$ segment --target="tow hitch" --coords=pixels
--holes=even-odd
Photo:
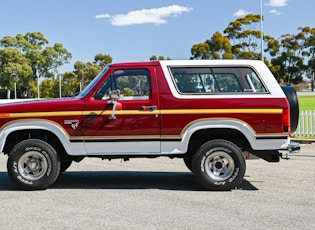
[[[289,148],[288,146],[289,153],[299,153],[300,151],[300,144],[296,142],[290,141]],[[279,153],[279,155],[281,158],[282,159],[286,159],[287,161],[289,158],[290,160],[289,155],[288,153],[282,154],[284,153]]]

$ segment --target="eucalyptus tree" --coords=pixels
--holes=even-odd
[[[0,49],[0,83],[1,89],[7,92],[4,98],[10,98],[15,85],[18,93],[17,97],[25,97],[28,92],[29,86],[28,88],[29,79],[33,73],[32,69],[30,65],[30,60],[24,57],[18,49],[14,48],[5,47],[5,48]]]
[[[5,37],[0,40],[0,47],[3,49],[13,49],[18,50],[21,55],[28,60],[28,64],[33,72],[29,75],[24,75],[24,77],[27,77],[30,84],[33,85],[32,81],[36,81],[39,82],[40,78],[49,78],[54,77],[57,71],[57,68],[70,61],[71,57],[71,53],[67,51],[61,43],[56,43],[52,46],[48,46],[49,43],[42,33],[38,32],[29,32],[24,35],[22,34],[18,34],[14,37],[8,36]],[[31,88],[28,86],[28,97],[32,96],[32,94],[36,94],[36,92],[30,92]]]
[[[78,78],[81,83],[81,88],[85,87],[90,81],[94,79],[94,78],[106,65],[111,63],[112,62],[112,58],[110,55],[106,54],[99,54],[95,55],[94,60],[93,62],[87,62],[85,63],[81,61],[76,61],[74,65],[74,72],[73,70],[74,75]]]
[[[286,34],[281,36],[281,47],[277,56],[271,60],[272,65],[277,67],[277,71],[272,71],[278,76],[281,81],[287,83],[285,84],[298,83],[303,80],[303,77],[310,77],[313,69],[312,65],[314,62],[314,58],[312,50],[315,45],[315,28],[311,29],[310,27],[302,27],[298,28],[299,32],[296,34]]]
[[[210,40],[207,40],[203,43],[195,44],[191,49],[192,56],[191,59],[234,59],[234,55],[232,52],[232,47],[230,42],[228,38],[218,31],[216,32],[215,32]]]
[[[192,55],[191,59],[260,59],[261,55],[261,47],[257,44],[260,44],[261,35],[261,31],[257,28],[260,24],[260,15],[249,14],[244,17],[236,19],[236,20],[229,23],[227,28],[224,30],[223,35],[220,31],[215,32],[211,38],[202,43],[196,44],[191,48]],[[279,47],[279,43],[277,43],[277,40],[270,36],[265,35],[263,36],[264,42],[264,52],[270,53],[268,54],[272,56],[278,51]]]
[[[164,60],[171,60],[171,58],[169,57],[165,58],[164,56],[159,56],[157,57],[156,55],[152,55],[149,60],[151,61]]]

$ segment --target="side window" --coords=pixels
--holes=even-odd
[[[146,69],[123,69],[114,71],[104,84],[98,90],[94,97],[96,99],[108,99],[108,92],[111,90],[119,90],[121,95],[121,100],[145,100],[151,98],[151,88],[149,71]]]
[[[171,68],[171,72],[173,77],[173,79],[177,88],[180,93],[204,93],[219,92],[218,87],[214,77],[209,68],[197,68],[191,67],[193,68],[186,67],[188,68],[177,67],[179,68]]]
[[[255,72],[250,72],[246,74],[246,78],[250,87],[251,88],[253,92],[267,92],[266,89],[263,84],[260,80],[258,76],[257,76]]]
[[[250,68],[246,67],[170,67],[170,71],[173,78],[173,80],[178,91],[183,94],[200,94],[223,93],[263,93],[267,92],[267,91],[257,74]]]
[[[231,73],[217,73],[219,74],[215,74],[215,79],[216,77],[219,87],[219,91],[222,92],[242,92],[242,88],[238,80],[237,76]]]

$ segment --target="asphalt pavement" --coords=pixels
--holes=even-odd
[[[204,191],[195,181],[193,175],[185,166],[181,159],[158,158],[154,159],[132,159],[126,162],[120,160],[104,161],[97,159],[85,159],[79,163],[74,163],[67,172],[63,173],[52,187],[43,191],[21,191],[16,189],[9,179],[6,170],[6,156],[0,155],[0,229],[59,229],[187,229],[297,229],[310,230],[315,228],[315,144],[302,144],[300,153],[290,155],[290,160],[282,160],[278,163],[269,163],[260,159],[247,161],[247,168],[244,180],[238,188],[224,192]]]

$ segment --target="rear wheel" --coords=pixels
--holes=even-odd
[[[55,182],[59,175],[60,171],[60,162],[57,154],[53,147],[52,147],[47,143],[41,140],[29,139],[30,140],[25,140],[17,144],[12,150],[9,155],[7,166],[8,173],[10,178],[15,184],[18,187],[25,190],[41,190],[47,188]]]
[[[238,186],[242,181],[245,174],[246,166],[244,157],[240,149],[232,142],[219,139],[221,140],[214,140],[204,143],[196,152],[192,160],[192,168],[194,173],[197,180],[205,189],[210,190],[229,190],[234,188]]]

